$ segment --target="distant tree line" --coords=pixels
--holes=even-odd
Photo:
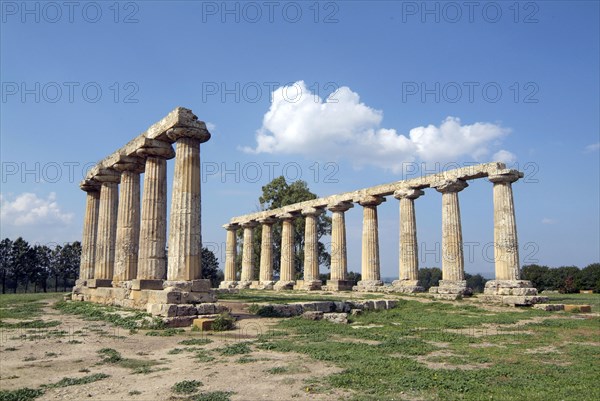
[[[420,286],[424,287],[426,291],[431,287],[438,286],[439,282],[442,278],[442,269],[435,267],[430,268],[424,267],[426,268],[419,268],[419,272],[418,281]],[[465,279],[467,282],[467,286],[472,289],[476,293],[483,293],[485,286],[485,284],[488,280],[484,278],[481,274],[472,275],[465,272]]]
[[[563,293],[576,293],[582,290],[594,290],[594,292],[600,292],[600,263],[593,263],[582,269],[575,266],[565,266],[554,268],[535,264],[523,266],[521,273],[522,279],[531,281],[536,288],[540,291],[547,290],[554,290]]]
[[[81,251],[81,245],[78,241],[51,246],[37,244],[32,246],[21,237],[13,241],[7,237],[0,242],[0,276],[2,293],[19,291],[28,292],[46,291],[50,290],[58,291],[60,286],[64,292],[73,285],[78,275]]]

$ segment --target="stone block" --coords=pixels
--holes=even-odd
[[[108,287],[112,287],[112,280],[110,279],[89,279],[87,283],[89,288]]]
[[[131,281],[131,289],[134,290],[162,290],[163,288],[163,280],[151,280],[143,279],[139,280],[135,279]]]
[[[564,307],[564,312],[583,313],[591,313],[591,305],[579,305],[565,304]]]
[[[198,316],[175,316],[177,317],[172,317],[163,319],[163,321],[167,327],[172,327],[170,328],[179,327],[186,327],[190,326],[197,317]]]
[[[324,313],[321,311],[306,311],[300,316],[303,318],[309,320],[319,320],[323,319],[323,317]]]
[[[195,305],[191,304],[179,304],[180,305],[177,305],[176,313],[177,311],[177,316],[187,316],[198,315],[197,309]]]
[[[200,303],[215,302],[217,299],[213,291],[209,292],[181,292],[181,303],[188,303],[195,304]]]
[[[338,324],[347,324],[348,322],[348,314],[346,313],[324,313],[323,315],[323,319]]]
[[[195,280],[192,280],[192,284],[191,289],[192,292],[210,292],[212,287],[211,285],[211,281],[208,279],[199,279]]]
[[[319,311],[326,313],[330,312],[335,311],[335,306],[333,302],[329,301],[321,301],[319,302],[315,302],[314,305],[314,310]]]
[[[147,312],[155,316],[173,317],[177,316],[177,304],[147,304],[146,307]]]
[[[387,309],[387,302],[384,300],[374,300],[373,303],[373,309],[376,310],[383,310]]]
[[[237,285],[237,281],[222,281],[219,286],[219,289],[235,289]]]
[[[387,309],[391,309],[395,308],[398,304],[398,301],[396,300],[386,300],[387,308]]]
[[[298,280],[296,286],[293,288],[296,289],[300,290],[309,291],[320,290],[322,287],[322,282],[318,280],[310,281],[302,280],[304,281]]]
[[[201,331],[207,331],[212,330],[212,326],[215,320],[214,318],[197,318],[193,320],[192,325],[194,327],[195,327]]]
[[[231,309],[228,307],[224,305],[218,304],[214,304],[215,306],[215,312],[216,314],[227,313],[231,312]]]
[[[534,296],[517,296],[514,295],[510,296],[502,296],[502,303],[504,304],[518,306],[529,306],[538,303],[544,303],[548,301],[548,297]]]
[[[293,281],[283,281],[279,280],[281,281],[277,281],[274,286],[274,290],[279,291],[288,290],[292,290],[294,286],[295,282]]]
[[[239,281],[237,285],[237,288],[240,289],[249,289],[252,283],[252,281]]]
[[[172,290],[164,289],[166,290],[147,290],[148,298],[148,303],[159,304],[177,304],[181,303],[181,292]]]
[[[213,314],[218,313],[217,310],[216,304],[212,303],[202,303],[195,306],[196,310],[199,315],[204,314]]]
[[[536,309],[547,311],[560,311],[564,310],[565,305],[563,304],[545,304],[539,303],[541,304],[537,304],[533,305],[533,308]]]
[[[361,315],[363,311],[361,310],[363,309],[351,309],[350,313],[352,316],[356,316]]]
[[[356,284],[352,281],[336,280],[327,280],[326,285],[326,289],[329,291],[351,291],[353,287]]]
[[[334,301],[335,312],[340,313],[349,313],[351,308],[350,305],[345,302],[341,301],[336,301],[335,303]]]

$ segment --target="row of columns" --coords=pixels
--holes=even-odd
[[[273,278],[272,226],[279,219],[282,223],[280,282],[274,287],[288,288],[294,283],[294,241],[293,222],[297,214],[285,213],[257,221],[250,221],[243,224],[229,224],[222,226],[227,230],[225,276],[224,287],[236,282],[235,262],[237,247],[236,231],[241,227],[244,231],[241,281],[248,284],[253,278],[253,227],[262,224],[262,235],[259,283],[271,282]],[[519,280],[518,246],[512,188],[511,184],[520,178],[519,172],[507,170],[487,178],[493,183],[495,260],[496,280]],[[442,280],[439,287],[454,288],[457,292],[466,291],[461,220],[458,193],[468,186],[467,181],[455,179],[432,185],[442,196]],[[418,250],[416,218],[414,201],[425,193],[419,188],[401,187],[392,194],[400,202],[399,279],[392,284],[406,292],[414,292],[423,290],[418,285]],[[368,195],[357,201],[363,208],[362,252],[361,267],[362,280],[358,284],[359,289],[382,285],[380,269],[377,207],[386,200],[384,196]],[[331,277],[327,284],[330,290],[349,289],[346,246],[345,212],[353,207],[353,202],[346,201],[326,206],[332,213],[331,254]],[[312,207],[299,211],[305,218],[304,285],[306,289],[320,288],[318,254],[317,219],[324,209]]]
[[[172,128],[166,134],[168,139],[177,145],[174,151],[171,143],[150,138],[133,155],[120,157],[118,162],[111,167],[102,169],[90,180],[84,181],[80,187],[87,192],[80,272],[80,279],[92,287],[105,286],[119,286],[121,282],[133,280],[133,289],[162,289],[165,277],[172,284],[201,278],[200,167],[200,143],[207,141],[211,135],[205,130],[182,128]],[[168,272],[165,250],[167,243],[167,160],[175,158],[168,243]],[[140,206],[140,175],[144,171],[144,188]]]

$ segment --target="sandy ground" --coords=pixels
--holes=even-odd
[[[254,347],[252,353],[245,355],[258,360],[247,363],[235,362],[244,355],[223,356],[216,352],[211,353],[215,360],[208,362],[198,362],[191,351],[170,355],[168,350],[187,347],[177,342],[190,338],[201,338],[203,334],[191,331],[171,337],[159,337],[147,336],[144,331],[134,334],[101,322],[86,321],[72,315],[63,315],[47,306],[43,320],[61,320],[61,325],[53,328],[30,331],[24,330],[5,330],[0,333],[0,389],[8,390],[24,387],[36,388],[42,385],[54,383],[65,377],[77,378],[96,373],[105,373],[111,377],[93,383],[46,390],[40,400],[167,400],[175,395],[170,389],[175,383],[185,380],[197,380],[203,382],[200,392],[221,391],[233,392],[230,400],[337,400],[347,398],[341,391],[314,393],[314,385],[306,384],[305,379],[318,379],[336,372],[339,368],[309,359],[305,356],[293,353],[280,353],[260,350]],[[199,348],[210,350],[243,341],[254,341],[258,334],[266,333],[276,320],[270,319],[257,319],[246,315],[239,321],[237,330],[223,334],[204,335],[214,342]],[[130,369],[111,364],[100,364],[101,358],[96,352],[104,347],[116,349],[126,358],[158,361],[162,363],[151,368],[158,371],[147,374],[136,374]],[[277,374],[266,372],[273,367],[286,367],[288,372]],[[67,332],[66,336],[51,335],[52,330],[63,330]],[[131,395],[132,390],[141,393]]]

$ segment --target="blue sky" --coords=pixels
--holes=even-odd
[[[45,243],[70,241],[80,239],[85,196],[77,184],[88,166],[112,152],[178,106],[188,107],[210,126],[213,138],[202,146],[203,178],[203,238],[222,261],[225,233],[221,226],[232,217],[257,210],[261,186],[277,175],[306,180],[313,191],[323,196],[440,171],[454,165],[501,160],[527,174],[514,188],[522,263],[583,266],[600,260],[599,2],[474,2],[346,1],[244,2],[158,1],[118,2],[2,2],[1,47],[1,236]],[[460,194],[467,272],[493,276],[492,250],[493,230],[491,183],[478,179]],[[421,266],[440,266],[441,195],[430,189],[416,204]],[[398,270],[398,202],[391,197],[379,207],[382,276],[394,277]],[[362,209],[358,205],[347,213],[349,269],[359,271]]]

